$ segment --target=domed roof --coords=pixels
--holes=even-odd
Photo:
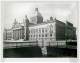
[[[41,14],[38,10],[38,8],[35,8],[35,11],[32,17],[31,18],[31,23],[38,24],[38,23],[42,23],[43,22],[43,18]]]
[[[35,8],[35,11],[34,16],[37,16],[42,17],[41,13],[38,11],[38,8]]]

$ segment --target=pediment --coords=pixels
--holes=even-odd
[[[17,23],[18,24],[14,24],[13,27],[14,28],[21,28],[23,26],[21,24]]]

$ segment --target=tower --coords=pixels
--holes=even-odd
[[[37,24],[40,23],[44,22],[43,21],[43,18],[41,14],[38,9],[39,8],[35,8],[35,16],[37,20]]]
[[[27,17],[28,16],[25,16],[24,23],[24,40],[29,40],[29,21]]]
[[[38,9],[39,8],[35,8],[35,12],[33,16],[32,18],[31,16],[31,22],[35,24],[38,24],[43,22],[43,18],[41,14]]]

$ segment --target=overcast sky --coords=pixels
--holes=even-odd
[[[45,21],[51,17],[49,16],[53,16],[54,19],[55,17],[60,20],[64,22],[66,22],[66,20],[67,20],[72,23],[73,23],[76,28],[77,26],[77,19],[78,21],[77,13],[78,15],[77,9],[78,5],[77,7],[77,2],[69,2],[71,1],[67,2],[69,1],[65,2],[67,1],[63,2],[64,1],[56,2],[53,1],[49,2],[50,1],[46,2],[48,1],[40,2],[35,2],[37,1],[33,2],[12,2],[8,1],[10,2],[6,1],[8,2],[3,2],[2,5],[2,9],[0,10],[2,10],[1,14],[2,12],[1,16],[2,14],[2,19],[4,26],[4,27],[9,28],[11,27],[13,23],[15,18],[16,18],[17,21],[21,23],[21,21],[22,23],[25,16],[26,15],[27,15],[29,19],[30,19],[30,18],[34,13],[34,11],[36,7],[40,10],[39,11],[42,15],[44,19],[44,21]]]

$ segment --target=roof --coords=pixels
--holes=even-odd
[[[54,23],[54,21],[52,22],[44,22],[36,24],[30,24],[29,27],[35,26],[42,25],[50,23]]]

